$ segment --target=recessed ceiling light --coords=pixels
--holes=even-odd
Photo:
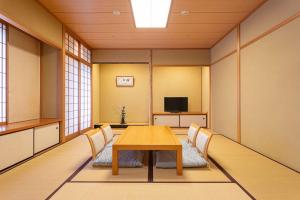
[[[112,12],[114,16],[118,16],[122,13],[118,10],[113,10],[113,12]]]
[[[180,15],[185,16],[189,15],[190,12],[186,10],[182,10],[180,13]]]
[[[133,11],[134,16],[135,24],[137,28],[164,28],[166,27],[171,5],[172,0],[131,0],[131,3]]]

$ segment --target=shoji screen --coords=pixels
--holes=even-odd
[[[81,123],[80,125],[80,129],[83,130],[90,127],[91,125],[91,67],[88,66],[82,63],[81,66],[81,72],[80,77],[81,81],[80,94],[81,98],[80,105],[81,112],[80,113],[80,119]]]
[[[0,123],[5,123],[6,121],[6,106],[7,102],[6,93],[6,52],[7,45],[6,47],[6,25],[1,23],[0,24]]]
[[[91,127],[92,110],[91,99],[91,66],[91,51],[84,45],[80,39],[72,36],[68,33],[65,33],[65,46],[65,108],[65,139],[68,140],[79,134],[82,131],[87,129]]]
[[[79,75],[79,64],[77,60],[69,56],[65,56],[65,136],[71,135],[72,134],[78,132],[79,128]]]

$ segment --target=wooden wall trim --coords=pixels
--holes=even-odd
[[[153,72],[152,57],[152,50],[150,50],[150,57],[149,61],[150,60],[149,64],[150,78],[150,91],[149,106],[149,125],[153,125],[153,121],[152,117],[153,113]]]
[[[237,135],[236,139],[238,143],[241,143],[241,69],[240,52],[240,32],[240,25],[238,25],[237,28],[236,44],[237,52]]]
[[[60,96],[61,108],[60,116],[62,120],[60,124],[60,142],[63,143],[67,141],[65,135],[65,57],[66,53],[65,46],[65,38],[64,36],[66,31],[64,26],[63,25],[62,37],[63,35],[62,42],[61,59],[62,67],[61,65],[60,75],[59,79],[60,77],[62,87],[60,92]]]
[[[245,48],[250,45],[261,39],[266,36],[279,29],[291,22],[299,17],[300,17],[300,11],[296,13],[296,14],[289,17],[283,21],[277,24],[270,28],[266,31],[252,39],[244,44],[240,47],[241,49]]]

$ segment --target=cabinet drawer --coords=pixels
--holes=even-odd
[[[44,126],[34,128],[34,153],[40,152],[41,151],[47,148],[59,143],[59,123],[54,123],[56,124],[52,124]]]
[[[33,156],[33,129],[29,129],[27,130],[21,131],[14,133],[6,135],[0,136],[0,170],[2,170],[13,165],[30,157]]]

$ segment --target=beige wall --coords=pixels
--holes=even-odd
[[[300,17],[298,19],[242,50],[241,54],[242,66],[241,84],[242,122],[242,143],[279,161],[291,167],[300,171],[300,125],[299,121],[300,107],[300,59],[299,55],[300,49],[299,41],[300,29]]]
[[[7,21],[13,25],[30,34],[42,41],[55,46],[61,48],[62,44],[62,24],[35,0],[0,0],[0,17]]]
[[[210,67],[202,67],[202,73],[201,71],[202,77],[202,84],[201,82],[202,90],[201,88],[202,96],[202,101],[201,99],[202,107],[202,112],[209,112],[210,90]]]
[[[92,93],[93,103],[93,124],[100,123],[100,65],[98,64],[94,64],[92,68],[92,79],[93,89]]]
[[[141,50],[106,50],[94,49],[93,52],[93,63],[130,63],[145,62],[147,63],[151,61],[153,65],[175,65],[179,66],[190,65],[210,65],[210,49],[167,49],[169,50],[161,49],[157,49],[149,50],[151,49]]]
[[[281,22],[300,11],[300,0],[270,0],[265,3],[241,24],[241,43],[242,45],[266,31],[280,22]]]
[[[8,118],[9,122],[23,121],[32,119],[36,119],[40,117],[40,45],[39,41],[24,33],[19,31],[14,28],[10,26],[9,29],[9,86],[8,90],[9,106],[9,114]]]
[[[101,64],[100,67],[100,122],[120,122],[120,112],[122,105],[126,106],[127,115],[126,122],[134,122],[149,123],[149,110],[150,88],[150,73],[148,64]],[[116,76],[134,76],[134,87],[116,87]]]
[[[150,60],[150,50],[104,50],[96,49],[92,51],[92,59],[93,63],[123,63],[142,62],[149,62]]]
[[[237,33],[237,29],[235,28],[211,49],[211,62],[214,62],[220,59],[225,56],[229,53],[235,50],[236,50]]]
[[[224,59],[216,64],[212,65],[211,70],[211,87],[212,97],[211,101],[212,105],[211,121],[211,127],[215,132],[220,133],[236,141],[237,125],[237,72],[236,57],[236,53]]]
[[[57,118],[58,116],[59,101],[58,96],[58,87],[59,87],[58,83],[59,55],[58,56],[59,51],[57,49],[52,47],[45,44],[41,44],[41,67],[40,65],[41,71],[41,117],[44,118]]]
[[[168,49],[167,50],[163,49],[155,49],[153,50],[152,51],[152,64],[155,65],[165,65],[174,66],[172,65],[179,66],[191,65],[195,66],[208,65],[210,64],[210,50],[208,49],[176,49],[172,50]]]
[[[164,112],[164,97],[170,97],[185,96],[189,98],[189,103],[188,107],[190,112],[201,112],[201,67],[175,66],[154,66],[153,69],[153,112]]]
[[[299,155],[300,149],[300,128],[299,124],[300,102],[299,90],[300,91],[299,67],[300,63],[299,54],[300,17],[294,20],[241,49],[240,67],[241,71],[241,97],[241,143],[294,169],[300,171],[300,159]],[[235,139],[237,135],[234,132],[237,125],[236,120],[237,96],[235,91],[237,80],[237,58],[236,54],[222,60],[211,67],[212,97],[212,126],[215,131]],[[262,34],[295,15],[299,10],[300,6],[300,2],[296,0],[289,0],[285,1],[277,0],[272,0],[265,3],[241,24],[240,35],[242,45],[258,37]],[[235,43],[231,38],[232,43],[223,42],[223,47],[217,51],[218,52],[228,52]],[[212,48],[212,57],[219,57],[215,50]],[[226,126],[226,129],[219,129]]]

